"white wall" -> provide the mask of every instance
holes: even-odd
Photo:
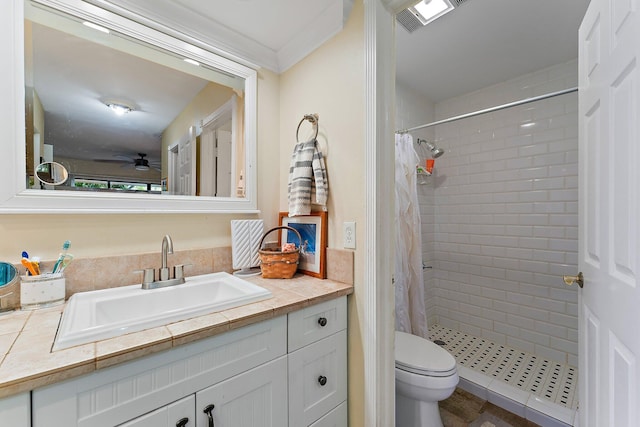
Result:
[[[442,325],[530,352],[543,357],[577,366],[578,288],[564,286],[562,274],[577,274],[578,224],[578,156],[577,93],[565,95],[439,126],[435,128],[436,141],[447,153],[436,161],[433,211],[435,226],[434,290],[437,322]],[[572,61],[436,104],[436,120],[570,87],[577,86],[577,61]]]

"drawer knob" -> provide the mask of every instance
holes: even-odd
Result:
[[[325,327],[327,324],[327,319],[325,317],[321,317],[318,319],[318,323],[321,327]]]
[[[318,381],[321,386],[325,386],[327,382],[327,378],[326,377],[321,375],[320,377],[319,375]]]
[[[188,424],[189,420],[186,416],[185,418],[180,419],[176,424],[176,427],[184,427]]]

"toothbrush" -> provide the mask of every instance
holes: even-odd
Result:
[[[22,265],[27,268],[28,271],[31,275],[36,276],[38,275],[35,269],[32,264],[28,259],[23,257],[21,261]]]
[[[29,260],[31,264],[36,272],[36,275],[40,275],[41,273],[39,265],[40,265],[40,258],[38,257],[33,257],[33,258]]]
[[[70,246],[70,241],[66,240],[63,244],[62,248],[62,252],[60,253],[59,257],[54,266],[52,273],[57,273],[61,265]]]
[[[74,258],[72,254],[66,253],[63,259],[63,260],[60,265],[58,272],[62,274],[65,268],[70,264],[73,259]]]

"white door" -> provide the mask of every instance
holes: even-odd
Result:
[[[230,131],[219,129],[217,132],[217,153],[216,196],[221,197],[230,197],[232,194],[232,179],[231,175],[232,155],[232,134]]]
[[[178,155],[179,171],[178,169],[179,193],[181,195],[196,195],[196,147],[197,149],[195,127],[190,127],[188,138],[186,138],[179,143]]]
[[[580,293],[579,406],[581,427],[635,427],[639,425],[638,408],[640,401],[640,371],[637,360],[640,353],[640,281],[638,277],[640,264],[640,214],[639,205],[640,183],[638,169],[640,162],[640,69],[640,19],[637,1],[621,0],[592,0],[579,31],[579,79],[580,223],[579,268],[584,274],[584,288]]]
[[[215,190],[216,184],[215,180],[216,156],[216,140],[215,129],[204,128],[200,136],[199,163],[198,181],[199,185],[198,196],[216,196]]]

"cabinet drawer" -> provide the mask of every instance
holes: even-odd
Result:
[[[190,395],[180,400],[123,424],[118,427],[173,427],[179,425],[179,421],[184,420],[188,420],[180,425],[184,427],[195,427],[195,395]]]
[[[289,354],[289,364],[288,368],[289,380],[289,426],[308,426],[346,400],[347,396],[347,368],[346,351],[347,337],[346,330],[337,333]]]
[[[292,313],[288,314],[288,345],[289,353],[320,339],[324,338],[341,330],[346,329],[347,324],[346,305],[346,297],[341,297],[336,299],[314,305]]]
[[[313,423],[310,427],[348,427],[348,419],[347,404],[348,403],[344,402],[327,414],[317,421]]]

